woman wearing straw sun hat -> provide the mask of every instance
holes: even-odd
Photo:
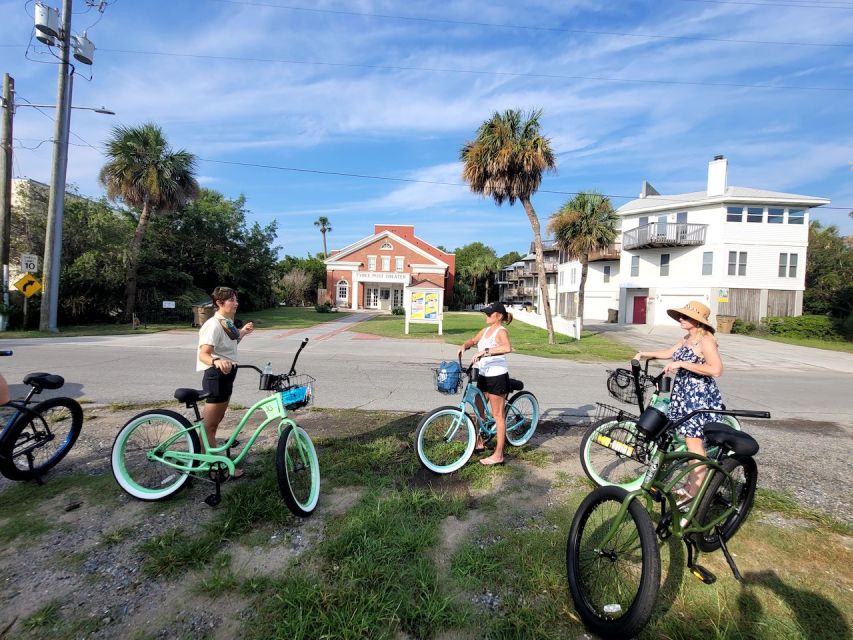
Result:
[[[663,372],[675,374],[670,400],[669,417],[676,420],[697,409],[722,409],[722,398],[715,380],[724,370],[717,343],[714,337],[715,328],[710,322],[710,309],[701,302],[691,301],[683,307],[667,310],[668,315],[679,322],[681,328],[686,331],[686,335],[669,349],[651,352],[638,352],[633,358],[638,359],[645,358],[672,359]],[[684,438],[688,450],[705,456],[703,424],[715,420],[714,414],[697,414],[679,427],[679,432]],[[687,483],[685,499],[692,497],[700,487],[706,471],[702,465],[691,473]]]

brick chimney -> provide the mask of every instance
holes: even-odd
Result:
[[[717,155],[709,164],[708,170],[707,189],[707,195],[708,197],[725,195],[727,187],[727,159],[722,155]]]

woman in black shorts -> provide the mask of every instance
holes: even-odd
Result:
[[[236,290],[226,287],[216,287],[210,297],[217,309],[213,317],[207,320],[199,330],[199,344],[197,358],[197,371],[203,372],[203,389],[209,393],[204,405],[203,414],[204,427],[208,444],[212,447],[216,447],[216,432],[227,410],[237,372],[236,362],[237,346],[240,340],[254,330],[254,324],[249,322],[239,329],[233,324],[238,305]],[[235,470],[234,478],[242,476],[242,470]]]
[[[458,356],[475,344],[478,350],[471,360],[480,369],[476,384],[486,397],[492,414],[495,419],[496,433],[496,444],[494,454],[479,461],[482,465],[502,464],[504,460],[503,454],[506,437],[505,402],[509,391],[509,377],[506,356],[512,349],[507,330],[504,325],[510,324],[513,318],[502,303],[496,302],[484,308],[487,325],[473,338],[464,342],[458,349]],[[475,451],[482,451],[485,445],[479,434]]]

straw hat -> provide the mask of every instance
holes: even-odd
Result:
[[[692,320],[698,323],[711,333],[715,333],[715,327],[711,325],[709,320],[710,314],[710,309],[705,305],[698,301],[690,301],[684,307],[666,310],[668,315],[677,321],[682,316]]]

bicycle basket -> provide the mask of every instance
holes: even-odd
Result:
[[[607,388],[611,397],[628,404],[637,404],[638,401],[632,371],[622,368],[618,368],[614,370],[609,370],[609,375],[607,379]],[[647,401],[654,389],[654,383],[652,378],[644,373],[640,373],[639,376],[640,387]]]
[[[288,379],[287,384],[281,392],[281,400],[287,410],[295,410],[307,406],[313,402],[314,394],[314,386],[315,380],[312,376],[305,374],[290,376]]]
[[[437,391],[446,394],[454,394],[458,392],[462,381],[462,373],[460,364],[456,361],[442,361],[437,369],[432,369],[434,376],[434,385]]]
[[[637,416],[625,410],[602,403],[597,403],[597,409],[593,421],[595,423],[599,423],[605,420],[612,420],[620,422],[624,420],[635,421],[637,420]]]

